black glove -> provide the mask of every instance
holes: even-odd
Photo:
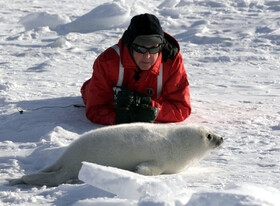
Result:
[[[124,107],[122,108],[116,108],[116,114],[115,118],[116,124],[129,123],[131,122],[131,112],[129,107]]]
[[[133,120],[136,122],[154,122],[158,114],[158,108],[154,107],[152,107],[152,102],[151,97],[148,96],[144,94],[137,92],[134,93],[134,98],[133,113],[134,111]]]
[[[130,107],[134,100],[134,94],[126,87],[120,87],[118,88],[119,90],[116,95],[116,108],[126,107]]]
[[[138,107],[134,108],[134,121],[137,122],[150,122],[152,123],[157,118],[158,112],[158,108],[146,105],[139,105]]]
[[[131,121],[131,113],[130,109],[132,104],[134,101],[134,94],[126,87],[120,87],[116,89],[118,89],[118,92],[114,95],[116,95],[115,106],[116,104],[116,116],[115,118],[116,124],[126,123],[130,123]]]
[[[135,122],[153,122],[156,118],[158,113],[158,109],[156,107],[152,107],[152,102],[150,97],[144,94],[137,92],[134,93],[130,91],[127,87],[120,87],[118,92],[116,95],[116,102],[115,100],[116,108],[116,124]]]

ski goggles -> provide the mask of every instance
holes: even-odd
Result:
[[[160,52],[162,48],[161,44],[160,44],[157,46],[149,48],[137,45],[138,44],[132,44],[133,49],[137,52],[143,54],[145,54],[148,50],[150,54],[155,54]]]

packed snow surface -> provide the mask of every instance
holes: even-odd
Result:
[[[24,1],[2,0],[0,4],[0,133],[0,205],[149,205],[228,206],[235,205],[278,206],[280,201],[280,145],[279,141],[280,131],[280,0],[197,0],[157,0],[153,1],[127,0],[112,1],[102,0],[93,1],[55,0],[44,1],[28,0]],[[79,92],[81,85],[92,75],[92,65],[96,57],[108,47],[118,42],[133,16],[141,13],[153,13],[158,17],[164,30],[175,37],[179,41],[189,79],[192,105],[192,114],[183,124],[193,123],[205,125],[224,138],[222,147],[214,151],[198,164],[178,174],[147,177],[126,171],[85,162],[79,176],[83,183],[64,184],[57,187],[9,186],[8,179],[15,178],[35,172],[54,162],[67,146],[85,132],[101,127],[88,121],[85,116],[84,108],[76,108],[74,104],[83,105]]]

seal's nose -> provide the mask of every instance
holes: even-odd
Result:
[[[220,139],[216,142],[216,146],[220,146],[223,142],[223,138],[221,136]]]

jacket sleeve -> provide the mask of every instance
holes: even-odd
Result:
[[[161,97],[158,99],[153,101],[153,106],[158,107],[159,109],[158,116],[155,122],[180,122],[185,120],[189,116],[191,112],[190,95],[188,86],[189,86],[187,75],[184,66],[181,54],[179,54],[171,66],[169,70],[168,78],[163,83],[163,87]]]
[[[86,110],[86,115],[89,120],[95,123],[108,125],[115,124],[115,107],[113,101],[113,81],[110,77],[110,69],[114,69],[114,65],[118,65],[118,61],[106,60],[104,59],[104,55],[100,55],[95,61],[93,67],[93,74],[89,86],[87,99]]]

